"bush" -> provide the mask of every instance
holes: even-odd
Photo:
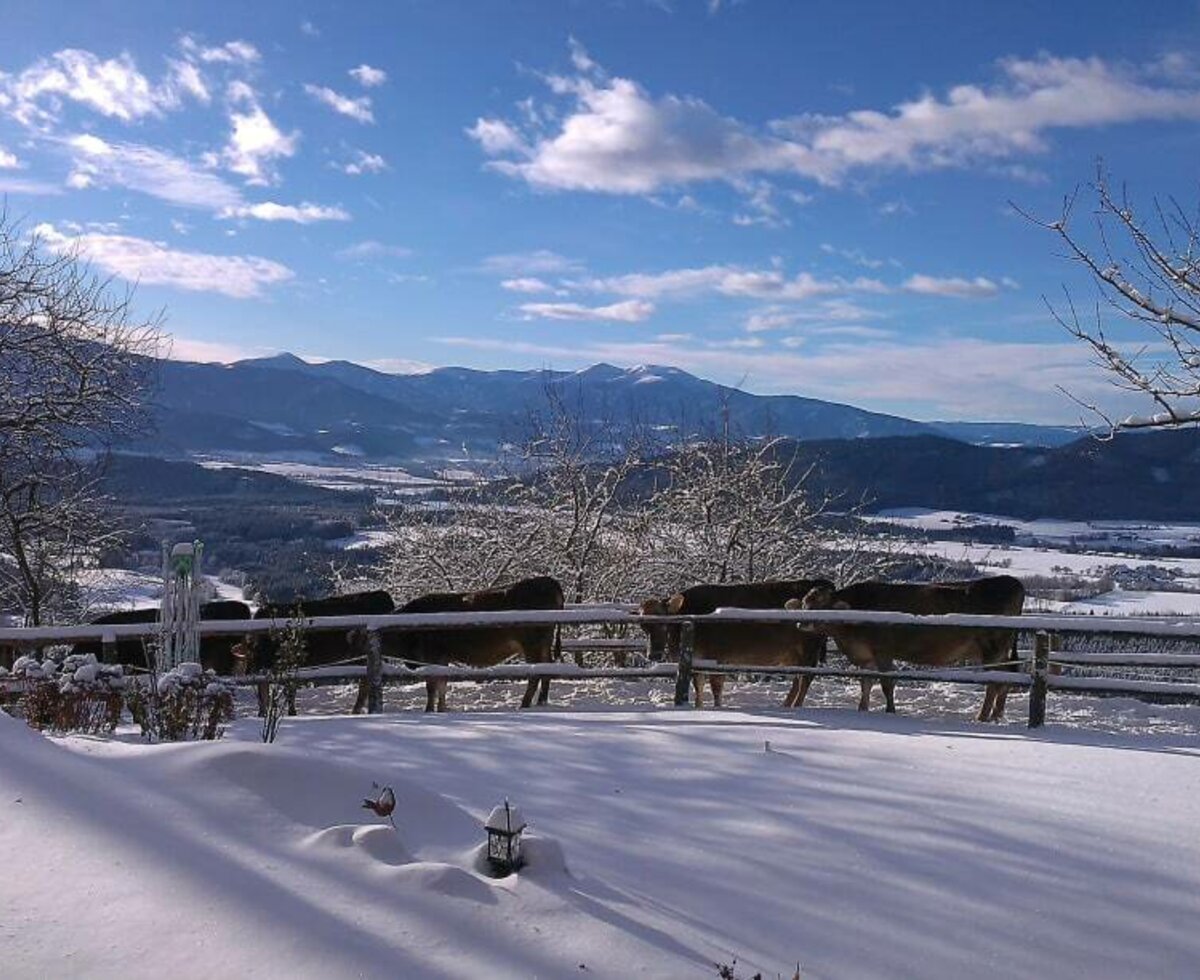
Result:
[[[123,705],[126,682],[122,666],[99,664],[94,654],[66,656],[61,662],[48,658],[40,662],[33,656],[23,656],[14,663],[13,675],[25,682],[26,689],[21,698],[21,707],[28,724],[38,729],[61,733],[111,734],[119,722]]]
[[[218,677],[213,670],[204,670],[199,663],[190,662],[181,664],[159,676],[151,675],[149,684],[132,686],[126,699],[133,719],[140,726],[143,736],[152,741],[213,740],[221,738],[229,721],[234,718],[234,687],[232,683]]]

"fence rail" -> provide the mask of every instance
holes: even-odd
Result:
[[[1057,615],[1000,616],[966,615],[921,616],[903,613],[844,610],[764,610],[722,609],[705,616],[641,616],[625,605],[580,605],[560,610],[336,616],[300,619],[303,629],[314,632],[364,630],[368,638],[366,664],[305,668],[298,676],[303,683],[322,685],[367,680],[370,691],[369,711],[381,712],[384,683],[441,679],[460,682],[549,679],[674,679],[676,704],[687,704],[692,672],[711,674],[750,674],[892,680],[909,683],[1000,684],[1030,689],[1030,728],[1043,724],[1047,693],[1052,690],[1103,696],[1122,694],[1183,703],[1200,703],[1200,684],[1054,676],[1050,665],[1200,669],[1200,655],[1106,654],[1067,654],[1052,650],[1051,634],[1080,634],[1200,640],[1200,622],[1151,620],[1128,617],[1087,618]],[[732,664],[698,660],[694,656],[694,627],[713,622],[754,624],[791,623],[798,627],[836,624],[966,630],[1012,630],[1035,637],[1027,669],[980,669],[870,671],[854,668]],[[635,626],[669,624],[682,627],[678,663],[641,667],[586,668],[563,663],[504,665],[486,669],[432,664],[411,666],[384,663],[379,634],[417,630],[482,629],[490,627],[583,626]],[[24,650],[59,643],[98,641],[109,647],[121,640],[155,637],[159,627],[153,623],[0,628],[0,645]],[[203,621],[197,626],[202,637],[267,633],[289,621],[284,619]],[[644,640],[608,637],[577,637],[562,640],[564,651],[636,651],[644,648]],[[260,684],[268,678],[256,675],[232,678],[239,685]]]

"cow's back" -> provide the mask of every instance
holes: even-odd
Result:
[[[694,632],[695,655],[703,659],[716,659],[726,663],[761,664],[784,663],[799,665],[814,665],[820,661],[826,640],[822,635],[802,632],[792,623],[714,623],[697,623]],[[671,615],[708,615],[720,608],[766,610],[783,609],[788,599],[801,598],[815,587],[833,587],[826,579],[782,580],[760,582],[695,586],[675,595],[668,601],[667,608]]]
[[[554,626],[492,626],[410,631],[399,633],[389,643],[389,651],[414,662],[433,664],[459,662],[477,666],[491,666],[520,655],[531,661],[549,659],[554,635]],[[402,613],[472,613],[562,609],[564,604],[563,591],[558,581],[547,575],[523,580],[503,588],[456,593],[433,593],[415,598],[396,611]]]

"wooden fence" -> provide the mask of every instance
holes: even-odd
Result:
[[[368,680],[368,712],[382,712],[384,683],[444,679],[457,683],[542,678],[577,680],[599,678],[674,680],[675,704],[686,706],[693,672],[707,673],[890,679],[907,683],[1000,684],[1029,689],[1029,727],[1044,724],[1048,692],[1056,690],[1100,696],[1134,696],[1161,702],[1200,704],[1200,683],[1061,676],[1055,667],[1141,667],[1200,671],[1200,655],[1104,654],[1062,654],[1054,651],[1054,637],[1066,634],[1156,637],[1200,643],[1200,622],[1165,621],[1118,617],[940,615],[928,616],[886,612],[845,611],[721,610],[707,616],[640,616],[626,606],[577,606],[558,611],[525,611],[335,616],[303,619],[303,628],[313,631],[364,630],[367,640],[364,666],[341,664],[300,670],[298,679],[307,684],[340,684]],[[1035,637],[1030,654],[999,669],[978,669],[866,671],[852,667],[815,667],[726,664],[695,659],[693,637],[697,623],[793,623],[798,626],[831,623],[963,629],[1011,629]],[[503,665],[490,668],[385,663],[381,633],[415,630],[478,628],[490,626],[624,626],[632,629],[655,623],[681,626],[678,663],[632,668],[587,668],[565,663]],[[158,626],[152,623],[0,629],[0,645],[29,650],[55,644],[99,640],[109,652],[120,639],[154,637]],[[260,619],[244,621],[202,621],[197,628],[202,636],[262,634],[284,625],[284,620]],[[637,650],[644,643],[618,638],[577,638],[563,640],[564,650]],[[232,679],[239,684],[258,684],[266,677],[249,676]]]

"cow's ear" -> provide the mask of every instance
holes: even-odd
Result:
[[[784,608],[788,611],[797,611],[803,609],[803,603],[801,599],[797,598],[793,598],[786,601]]]
[[[839,600],[833,604],[832,608],[835,610],[841,610],[843,611],[852,609],[848,603],[843,600]]]
[[[672,615],[676,615],[680,613],[685,603],[685,597],[680,593],[671,597],[667,604],[668,613]]]
[[[818,586],[809,590],[800,602],[800,608],[807,609],[819,609],[827,606],[831,595],[829,590],[822,586]]]

